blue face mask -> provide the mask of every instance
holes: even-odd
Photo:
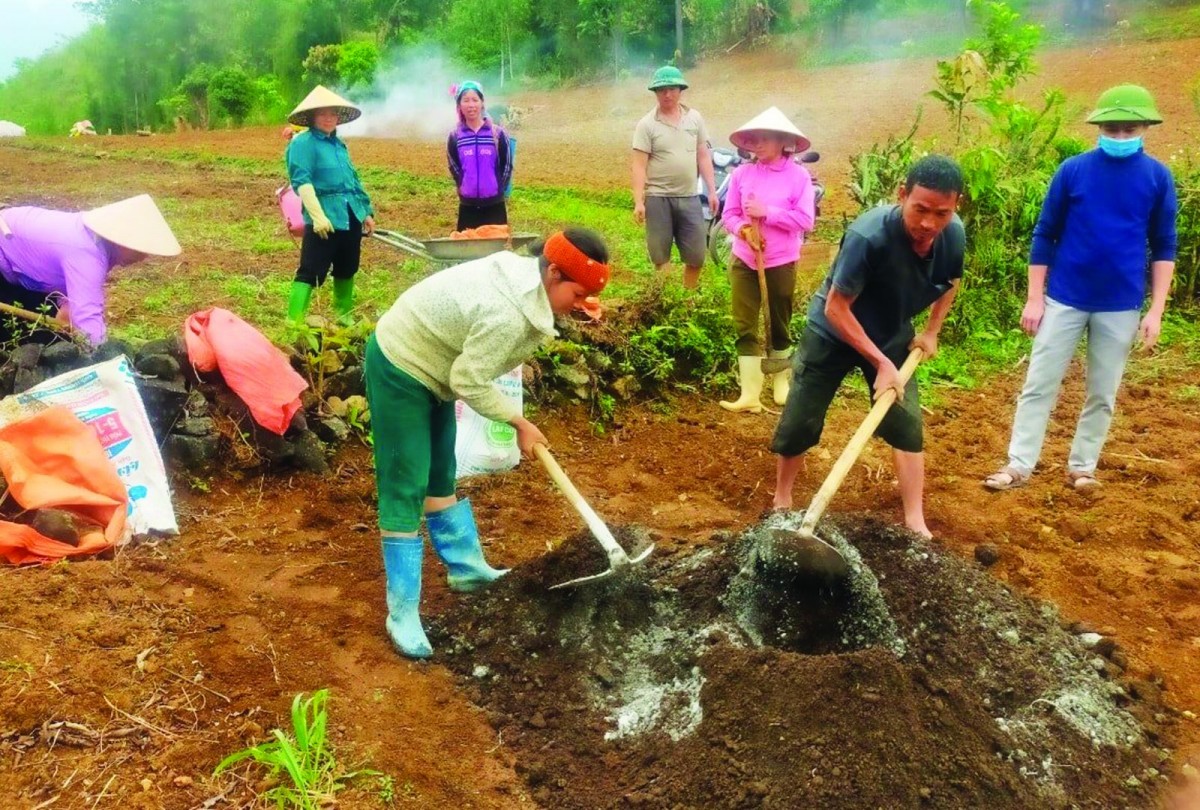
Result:
[[[1100,149],[1106,154],[1114,158],[1127,158],[1139,152],[1143,146],[1143,137],[1124,139],[1117,139],[1101,135],[1098,144]]]

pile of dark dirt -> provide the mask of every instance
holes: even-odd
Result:
[[[606,560],[585,532],[566,540],[558,550],[516,570],[489,591],[447,613],[434,631],[435,643],[517,757],[517,768],[540,803],[557,808],[926,807],[1147,807],[1160,786],[1169,752],[1159,747],[1160,694],[1149,685],[1121,683],[1119,666],[1097,654],[1061,624],[1055,608],[1017,595],[970,562],[939,552],[912,534],[864,520],[844,522],[822,533],[848,560],[852,574],[844,583],[782,579],[757,557],[773,531],[797,529],[801,516],[775,514],[741,536],[716,535],[705,548],[655,554],[637,573],[581,588],[548,592],[549,585],[604,569]],[[637,549],[651,538],[630,528],[617,533],[627,549]]]

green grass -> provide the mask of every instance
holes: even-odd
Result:
[[[269,790],[263,796],[280,808],[296,808],[300,810],[312,810],[332,806],[338,792],[346,787],[346,783],[359,776],[381,776],[375,771],[347,772],[340,767],[327,742],[328,716],[327,712],[328,690],[319,690],[306,700],[302,693],[295,696],[291,709],[292,730],[290,734],[278,729],[272,731],[273,740],[233,753],[221,761],[214,770],[215,776],[244,761],[251,761],[265,767],[268,777],[287,779]]]
[[[1128,27],[1123,26],[1117,30],[1116,36],[1147,40],[1157,40],[1180,39],[1200,36],[1200,6],[1191,5],[1171,8],[1145,2],[1144,6],[1128,18]]]

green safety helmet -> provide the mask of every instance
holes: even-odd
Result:
[[[1138,85],[1126,84],[1113,87],[1105,91],[1098,100],[1095,111],[1087,118],[1087,122],[1092,124],[1115,123],[1133,123],[1162,124],[1162,118],[1149,91]]]
[[[667,65],[656,70],[648,89],[652,91],[663,88],[670,87],[686,88],[689,86],[680,70],[676,66]]]

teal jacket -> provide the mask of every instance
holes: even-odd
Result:
[[[374,213],[372,205],[350,160],[348,149],[335,131],[327,135],[313,128],[294,136],[289,144],[285,154],[290,183],[294,191],[311,182],[323,210],[336,230],[350,230],[349,212],[353,212],[360,223]],[[306,225],[312,225],[311,218],[305,209],[303,216]]]

